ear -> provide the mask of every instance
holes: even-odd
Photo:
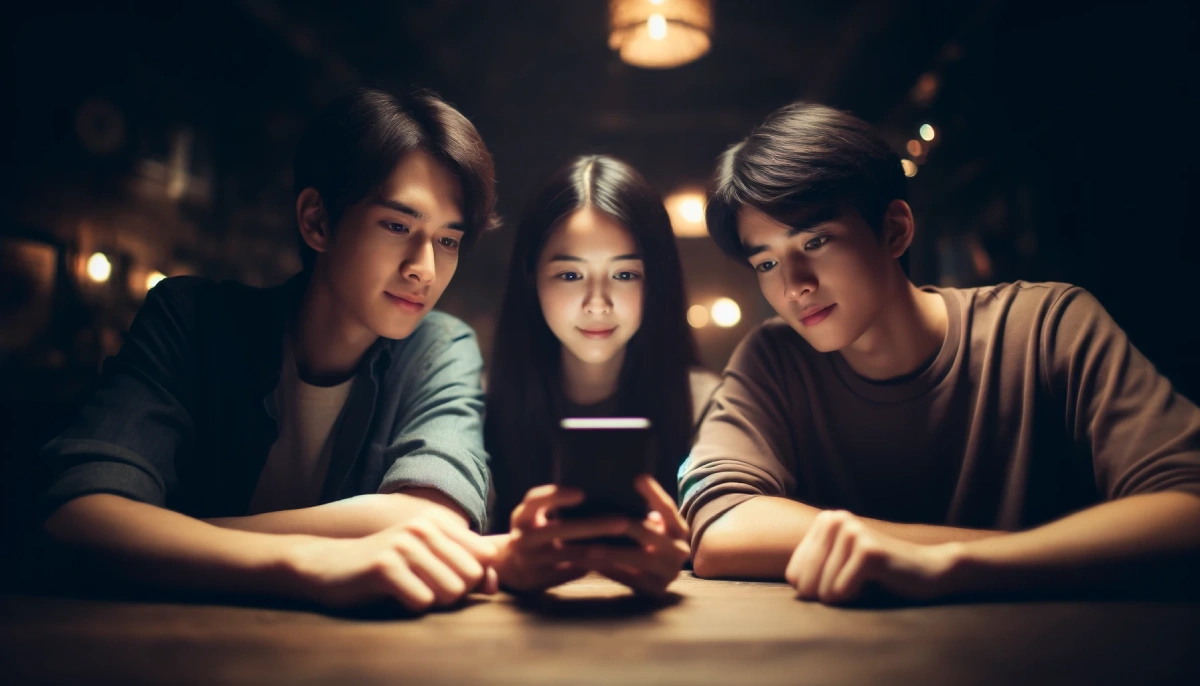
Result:
[[[881,235],[885,247],[890,257],[899,258],[910,246],[914,238],[915,223],[910,206],[905,201],[897,199],[890,202],[884,213]]]
[[[308,187],[301,191],[296,200],[296,214],[299,230],[305,243],[316,252],[323,253],[328,249],[331,239],[331,229],[320,193],[314,187]]]

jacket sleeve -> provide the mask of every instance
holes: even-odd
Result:
[[[39,452],[40,466],[53,477],[38,499],[39,522],[69,500],[90,494],[108,493],[163,507],[177,486],[176,464],[180,454],[192,449],[194,442],[194,421],[189,409],[195,389],[196,354],[194,304],[198,280],[178,278],[165,280],[150,290],[118,354],[106,361],[95,388],[73,423]]]

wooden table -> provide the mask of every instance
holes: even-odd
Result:
[[[967,604],[885,609],[838,609],[797,601],[784,584],[704,581],[684,575],[671,587],[675,597],[657,607],[633,597],[608,580],[589,577],[563,587],[539,601],[522,601],[506,595],[472,598],[466,607],[414,619],[383,613],[335,616],[310,611],[164,602],[160,603],[17,596],[0,597],[0,684],[74,682],[136,684],[380,683],[683,684],[922,684],[1169,683],[1200,684],[1200,604],[1181,602],[1035,602]]]

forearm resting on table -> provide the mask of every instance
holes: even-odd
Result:
[[[367,494],[308,508],[280,511],[242,517],[216,518],[205,521],[220,527],[244,531],[277,534],[302,534],[335,538],[353,538],[367,536],[435,509],[447,510],[466,522],[470,521],[460,506],[443,493],[432,488],[411,488],[388,494]]]
[[[821,509],[782,497],[756,496],[739,504],[720,516],[707,527],[698,543],[694,555],[694,569],[697,576],[708,578],[751,578],[782,579],[791,556]],[[929,525],[895,523],[861,517],[864,523],[881,532],[912,543],[929,544],[971,541],[995,536],[1002,532]]]
[[[1103,503],[1034,529],[961,545],[951,585],[958,592],[990,591],[1045,590],[1081,587],[1104,587],[1125,582],[1131,573],[1150,570],[1151,564],[1185,558],[1195,561],[1200,553],[1200,497],[1185,492],[1162,492],[1128,497]]]
[[[51,541],[69,550],[83,554],[100,563],[105,570],[125,578],[150,583],[156,587],[234,593],[286,593],[289,580],[289,554],[293,547],[314,539],[306,536],[281,536],[226,530],[172,511],[109,494],[93,494],[69,501],[53,513],[44,524],[44,531]]]

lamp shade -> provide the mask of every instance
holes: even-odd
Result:
[[[623,61],[636,66],[648,68],[672,68],[688,63],[705,54],[710,49],[713,26],[711,0],[609,0],[610,31],[609,46],[618,52]]]

